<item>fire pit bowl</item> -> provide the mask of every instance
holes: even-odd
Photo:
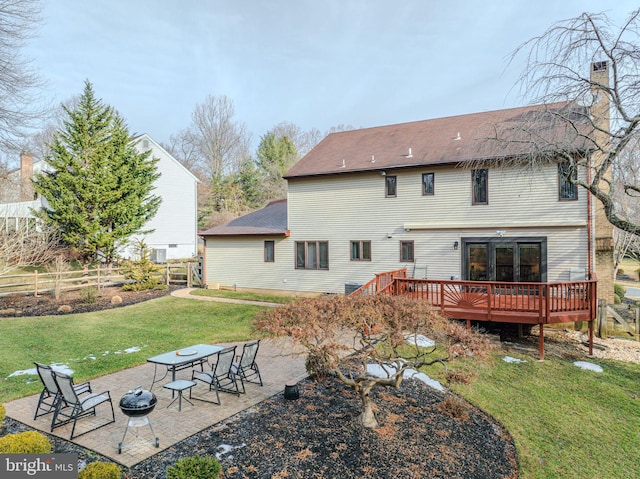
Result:
[[[157,397],[150,391],[137,388],[130,391],[123,396],[120,401],[119,406],[122,412],[129,417],[140,417],[148,415],[155,407],[157,403]]]

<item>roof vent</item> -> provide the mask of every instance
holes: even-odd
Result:
[[[371,163],[375,163],[375,158],[373,154],[371,157]]]
[[[344,159],[342,159],[342,164],[340,168],[345,168],[346,166],[346,160]]]
[[[413,154],[412,156],[412,150],[410,146],[408,149],[408,154],[402,155],[407,158],[412,158]]]
[[[461,132],[457,132],[457,136],[454,138],[453,139],[454,141],[458,141],[462,139],[460,133]]]

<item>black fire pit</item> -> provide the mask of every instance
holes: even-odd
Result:
[[[118,454],[122,453],[122,448],[127,432],[130,427],[138,428],[142,426],[148,425],[153,436],[155,436],[151,423],[147,415],[153,411],[157,403],[157,397],[150,391],[144,390],[139,386],[134,389],[127,392],[120,400],[119,406],[123,414],[129,417],[129,419],[122,440],[118,446]],[[155,437],[155,447],[159,447],[159,438]]]

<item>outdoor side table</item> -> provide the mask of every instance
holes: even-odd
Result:
[[[164,388],[172,390],[172,395],[175,390],[179,395],[166,407],[168,408],[177,400],[179,401],[179,405],[178,410],[181,411],[182,402],[183,396],[183,391],[189,389],[190,394],[191,396],[191,388],[197,384],[193,381],[187,380],[176,380],[171,382],[170,382],[163,385]],[[194,405],[190,400],[185,397],[184,399],[192,405]]]

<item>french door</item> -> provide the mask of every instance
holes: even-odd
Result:
[[[463,279],[475,281],[525,282],[537,282],[546,281],[546,238],[462,238],[463,250]]]

